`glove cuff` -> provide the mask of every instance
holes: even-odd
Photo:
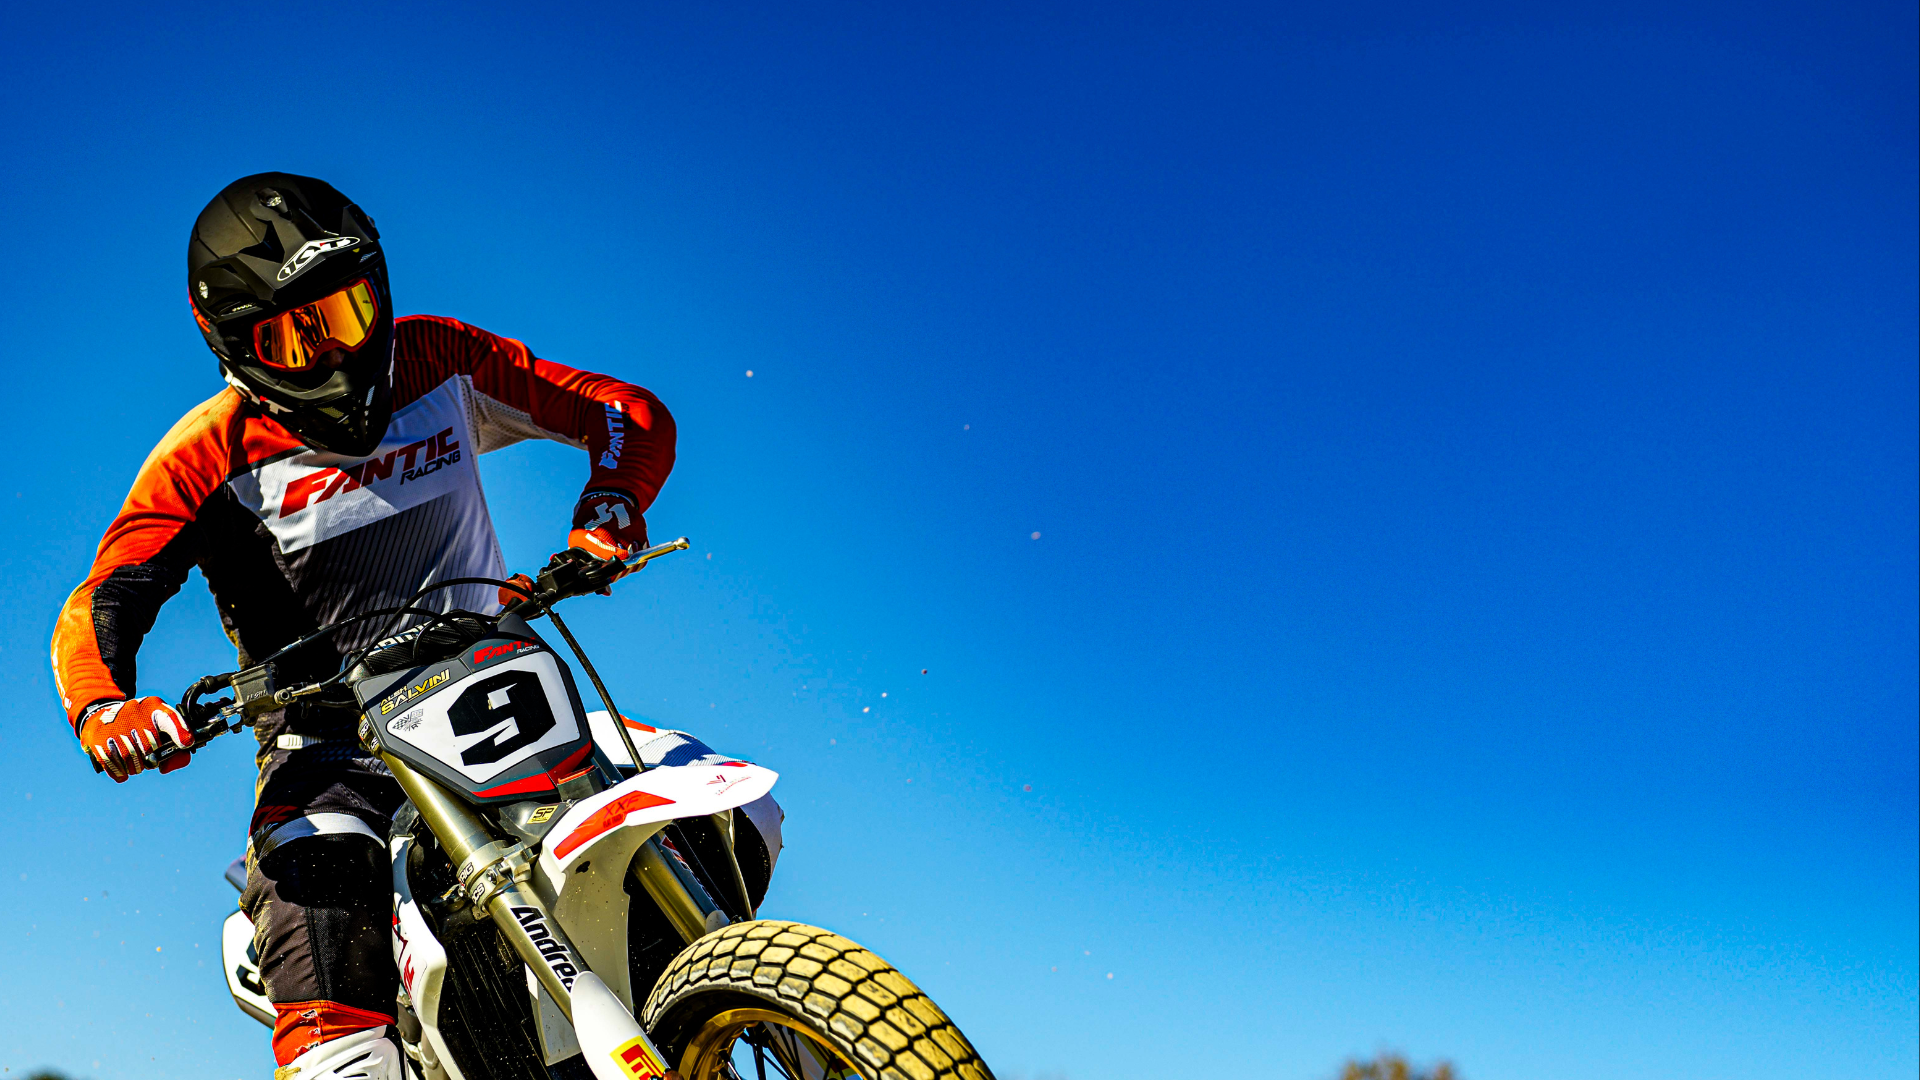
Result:
[[[620,489],[608,487],[593,488],[583,491],[577,500],[576,504],[597,498],[612,497],[622,500],[632,509],[638,510],[638,498],[631,493]]]
[[[101,711],[126,704],[129,699],[101,699],[85,707],[73,718],[72,725],[77,738],[86,721]]]

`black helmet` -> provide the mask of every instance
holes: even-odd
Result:
[[[384,257],[372,219],[325,181],[282,173],[264,173],[239,179],[222,190],[200,214],[191,233],[188,261],[190,299],[196,319],[228,382],[312,448],[354,456],[370,454],[384,435],[391,415],[393,316]],[[334,348],[346,351],[336,368],[324,361]]]

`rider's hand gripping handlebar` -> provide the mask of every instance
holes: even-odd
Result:
[[[690,548],[690,542],[685,536],[676,540],[651,547],[622,559],[600,559],[579,548],[570,548],[554,556],[533,582],[532,595],[508,603],[504,611],[529,616],[537,614],[562,599],[607,590],[616,579],[640,569],[653,559],[665,554]]]
[[[201,677],[188,687],[176,708],[192,733],[193,743],[185,748],[168,744],[142,755],[146,765],[157,767],[161,758],[179,752],[195,753],[212,738],[237,731],[264,713],[286,706],[296,699],[320,691],[318,683],[282,688],[276,686],[276,666],[271,661],[239,671]],[[199,699],[229,689],[234,697],[205,702]]]

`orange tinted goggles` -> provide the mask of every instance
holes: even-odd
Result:
[[[370,284],[364,279],[317,300],[272,317],[258,324],[254,331],[255,355],[262,364],[285,370],[306,370],[312,366],[316,356],[334,348],[355,350],[366,341],[378,314],[378,303]]]

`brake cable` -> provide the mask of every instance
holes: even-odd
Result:
[[[638,770],[645,770],[636,746],[627,731],[624,717],[613,701],[603,681],[582,647],[554,608],[558,600],[543,601],[525,586],[513,581],[482,577],[463,577],[448,579],[423,588],[405,603],[410,605],[429,593],[452,586],[464,584],[494,585],[517,592],[539,609],[534,616],[543,613],[550,619],[580,663],[603,702],[634,767]]]
[[[611,720],[637,771],[645,771],[646,767],[641,760],[637,748],[627,730],[625,719],[612,701],[606,687],[592,664],[566,625],[552,608],[548,607],[546,613],[572,650],[607,707]]]

